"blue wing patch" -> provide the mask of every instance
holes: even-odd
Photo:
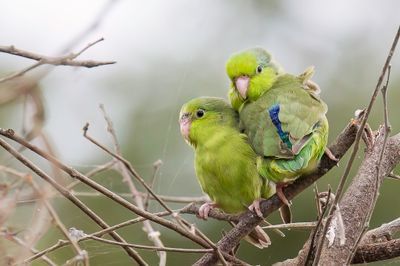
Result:
[[[280,108],[279,104],[275,104],[268,110],[270,118],[271,118],[272,122],[276,128],[277,130],[277,132],[281,140],[286,144],[289,149],[292,149],[292,145],[289,139],[289,135],[287,132],[283,132],[281,125],[281,121],[279,120],[279,116]]]

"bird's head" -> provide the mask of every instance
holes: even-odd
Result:
[[[265,50],[261,48],[251,48],[232,55],[228,60],[226,66],[226,70],[231,82],[231,88],[229,92],[229,97],[233,108],[239,110],[240,106],[247,100],[254,101],[258,99],[264,92],[271,88],[277,77],[281,72],[279,65],[273,61],[270,54]]]
[[[179,116],[179,121],[181,134],[190,145],[196,146],[197,143],[212,134],[216,133],[224,127],[238,128],[238,114],[224,99],[213,97],[200,97],[191,100],[182,106]]]

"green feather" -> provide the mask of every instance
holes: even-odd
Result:
[[[240,76],[247,76],[252,77],[250,81],[252,90],[249,90],[248,100],[255,100],[259,97],[275,82],[278,75],[284,71],[281,68],[272,58],[268,52],[261,48],[252,48],[233,54],[229,59],[226,65],[226,70],[231,82],[231,87],[228,94],[232,106],[235,110],[239,111],[246,99],[243,99],[235,88],[234,83],[235,79]],[[257,73],[257,67],[260,66],[265,70],[260,73]]]
[[[229,59],[227,65],[227,71],[232,83],[229,95],[235,95],[235,89],[234,80],[245,72],[250,80],[246,99],[232,104],[240,113],[240,127],[248,137],[253,148],[260,157],[257,164],[259,173],[265,177],[275,182],[285,182],[293,180],[303,173],[313,170],[318,164],[327,144],[328,132],[328,123],[326,118],[327,106],[319,97],[319,87],[310,80],[313,73],[313,68],[309,68],[299,76],[285,74],[281,71],[277,71],[275,65],[265,67],[261,73],[250,73],[249,69],[255,69],[260,60],[256,58],[260,53],[260,48],[240,52]],[[272,121],[269,110],[275,106],[279,106],[278,122],[280,128],[277,128],[277,121]]]
[[[268,157],[289,158],[293,158],[296,153],[287,148],[282,142],[276,128],[272,122],[269,113],[265,110],[269,110],[274,104],[279,104],[280,108],[279,117],[283,131],[289,133],[291,140],[292,146],[300,145],[299,151],[306,143],[302,143],[304,137],[312,133],[314,125],[324,118],[327,110],[326,104],[313,96],[301,87],[302,85],[295,76],[286,74],[279,77],[272,87],[256,101],[247,103],[242,109],[240,114],[241,124],[249,138],[257,153]]]
[[[323,119],[320,124],[316,127],[310,139],[304,147],[300,151],[300,152],[291,159],[276,159],[268,158],[258,159],[258,169],[260,174],[276,183],[281,182],[290,182],[294,180],[299,176],[303,174],[306,174],[314,170],[317,166],[321,158],[324,153],[327,142],[328,134],[328,124],[326,119]]]
[[[238,213],[246,209],[253,201],[262,197],[269,198],[274,192],[269,185],[269,181],[259,175],[257,168],[256,161],[257,156],[249,144],[246,136],[240,133],[238,126],[238,114],[224,100],[217,98],[203,97],[192,100],[183,106],[181,110],[181,115],[189,116],[191,120],[191,126],[189,136],[189,141],[195,149],[195,169],[198,180],[203,191],[224,211],[230,213]],[[196,111],[200,109],[205,110],[204,116],[200,118],[196,118]]]

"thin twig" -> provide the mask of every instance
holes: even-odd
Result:
[[[239,243],[241,239],[253,230],[262,220],[262,219],[248,211],[242,214],[237,225],[228,232],[226,234],[217,244],[220,248],[222,252],[230,252]],[[332,160],[325,155],[322,158],[317,170],[313,173],[300,177],[292,184],[285,188],[284,193],[286,198],[290,200],[302,191],[313,184],[317,180],[324,175],[337,164],[337,161]],[[339,134],[335,140],[329,147],[336,158],[340,159],[351,146],[354,141],[358,126],[359,121],[356,119],[349,123],[343,131]],[[275,194],[272,197],[260,203],[261,210],[265,218],[274,211],[278,210],[284,204]],[[196,265],[209,265],[215,263],[218,257],[213,254],[206,254],[194,264]],[[199,208],[195,206],[190,206],[190,212],[197,213]],[[215,212],[213,208],[210,212],[213,216]]]
[[[400,239],[395,239],[386,242],[370,244],[363,245],[357,248],[354,256],[351,261],[351,263],[356,264],[358,263],[363,264],[370,262],[381,261],[395,258],[400,256]],[[394,261],[393,265],[397,264]]]
[[[285,234],[278,228],[274,228],[272,227],[272,230],[276,233],[282,237],[285,237]],[[265,219],[263,219],[263,223],[266,225],[263,227],[274,226],[276,226],[272,224]],[[233,224],[232,224],[233,226],[235,225]],[[291,224],[293,224],[292,222]],[[288,223],[287,225],[289,225]]]
[[[114,245],[123,246],[133,247],[133,248],[149,250],[160,251],[169,252],[190,253],[205,253],[214,252],[214,250],[212,249],[192,249],[180,248],[164,247],[140,245],[136,244],[127,243],[123,243],[105,239],[99,237],[93,236],[92,236],[88,238],[91,239],[101,242]]]
[[[31,184],[33,188],[40,197],[47,209],[56,225],[67,239],[71,242],[73,249],[77,252],[77,256],[81,257],[81,261],[83,261],[84,265],[88,266],[89,264],[89,260],[88,255],[86,251],[82,250],[75,240],[72,239],[69,234],[68,231],[62,222],[57,213],[47,199],[46,196],[42,195],[43,194],[39,187],[33,179],[31,179]]]
[[[319,197],[319,192],[318,188],[317,183],[314,183],[314,197],[316,205],[317,211],[317,217],[319,218],[322,214],[322,210]]]
[[[319,228],[322,223],[324,216],[326,212],[329,207],[329,203],[331,198],[331,188],[329,185],[327,200],[326,198],[326,203],[324,208],[322,211],[321,215],[318,217],[318,221],[311,238],[310,248],[308,252],[306,260],[306,264],[312,260],[312,252],[314,248],[315,241],[319,230]],[[320,250],[318,253],[318,248],[314,256],[320,256]],[[321,239],[326,237],[325,236],[325,235],[321,235]]]
[[[57,159],[49,155],[39,148],[27,142],[16,134],[13,130],[8,130],[0,129],[0,134],[19,143],[54,164],[73,178],[77,179],[94,189],[100,192],[119,204],[137,214],[162,225],[188,238],[204,247],[209,248],[208,244],[200,238],[181,228],[172,222],[156,216],[151,213],[142,210],[128,201],[101,185],[88,178],[79,172],[72,168],[67,166]],[[27,161],[25,157],[17,152],[9,145],[0,138],[0,145],[20,161],[22,162],[36,173],[40,173],[46,175],[38,168],[31,164],[26,164]],[[171,214],[172,210],[170,210]]]
[[[146,209],[143,202],[143,198],[139,195],[137,190],[129,174],[129,170],[121,161],[117,166],[123,178],[123,182],[127,184],[130,191],[138,207],[146,212]],[[104,105],[100,104],[100,108],[103,114],[103,116],[107,124],[107,130],[110,134],[112,138],[114,145],[115,151],[117,155],[121,156],[121,151],[120,147],[114,127],[111,119],[108,115],[105,109]],[[145,220],[143,223],[143,229],[147,234],[148,238],[159,248],[164,248],[164,245],[160,238],[160,233],[154,229],[149,220]],[[158,254],[160,259],[159,266],[165,266],[167,262],[167,253],[161,250]]]
[[[173,196],[161,195],[157,194],[157,196],[161,199],[166,202],[177,203],[187,204],[188,203],[201,203],[206,202],[208,198],[204,196],[193,197],[177,196]],[[104,196],[104,195],[98,192],[96,192],[76,191],[72,190],[71,192],[75,195],[77,196],[84,197],[95,197]],[[123,197],[128,198],[132,198],[132,194],[128,193],[115,193]],[[138,194],[142,197],[146,197],[147,193],[141,192],[138,191]],[[149,199],[152,200],[156,200],[150,195],[149,194]]]
[[[393,179],[400,180],[400,175],[397,175],[392,172],[393,173],[391,173],[387,176]]]
[[[383,98],[384,118],[384,137],[382,146],[377,167],[377,172],[375,188],[374,193],[374,200],[373,202],[375,203],[378,196],[379,180],[379,179],[381,172],[381,166],[384,153],[389,135],[391,131],[391,126],[389,122],[388,114],[387,97],[387,91],[389,83],[391,70],[391,65],[389,64],[387,72],[387,77],[385,85],[383,86],[381,90]],[[372,211],[370,211],[366,221],[366,226],[368,227],[372,214]],[[372,210],[373,210],[375,205],[374,203],[371,209]]]
[[[161,160],[157,160],[157,161],[153,163],[153,173],[152,178],[150,184],[150,188],[153,189],[155,184],[156,178],[160,169],[162,165],[162,161]],[[150,195],[149,192],[147,192],[145,197],[144,198],[144,209],[147,210],[148,210],[149,202]]]
[[[371,206],[369,210],[367,210],[367,215],[366,219],[364,223],[364,228],[361,233],[358,237],[351,249],[352,253],[348,258],[348,262],[350,262],[354,255],[357,250],[357,247],[366,232],[367,232],[372,215],[377,199],[379,191],[380,182],[381,168],[382,161],[386,146],[389,135],[391,131],[391,127],[389,123],[388,115],[387,100],[387,91],[390,78],[391,68],[390,63],[388,66],[385,85],[381,88],[381,92],[383,97],[384,117],[384,137],[381,150],[379,156],[378,162],[376,166],[376,172],[377,172],[375,180],[375,188],[373,191],[373,198]]]
[[[135,171],[130,162],[118,154],[111,151],[106,147],[87,134],[88,129],[89,127],[89,123],[87,123],[83,128],[84,133],[84,137],[103,150],[115,158],[122,162],[129,174],[136,178],[146,189],[163,207],[173,215],[173,217],[181,227],[178,229],[181,229],[181,232],[186,231],[184,235],[188,237],[194,241],[191,237],[195,237],[196,241],[202,240],[206,242],[196,242],[202,245],[206,243],[216,249],[216,251],[222,263],[224,263],[224,259],[222,254],[212,241],[210,240],[202,233],[196,228],[198,232],[198,237],[197,235],[193,235],[186,225],[190,224],[181,217],[180,217],[178,213],[173,213],[171,209],[164,203],[162,199],[159,198],[147,184],[141,176]],[[136,196],[135,194],[136,189],[134,187],[130,187],[132,193]],[[134,207],[142,211],[142,209]],[[151,214],[146,211],[143,210],[146,213]],[[158,218],[157,216],[153,218]],[[138,214],[142,216],[144,215]]]
[[[80,42],[101,26],[101,24],[105,19],[110,12],[116,5],[119,1],[120,0],[109,0],[108,2],[104,4],[100,10],[92,20],[92,22],[88,25],[79,33],[73,38],[61,49],[60,54],[64,54],[70,51],[71,50]]]
[[[290,229],[306,229],[306,230],[315,228],[317,224],[317,222],[295,222],[297,223],[280,224],[264,226],[261,227],[264,229]]]
[[[81,201],[62,186],[57,183],[54,179],[49,176],[24,156],[17,151],[6,142],[0,138],[0,146],[1,146],[26,166],[51,185],[80,209],[86,214],[94,221],[103,228],[109,227],[107,223],[106,223],[96,214]],[[126,252],[141,265],[147,265],[145,261],[137,254],[137,252],[127,247],[125,247]],[[126,241],[116,233],[111,231],[110,235],[116,240],[123,242]],[[10,131],[5,131],[0,128],[0,134],[4,134],[7,135],[11,133]],[[18,137],[19,143],[22,144],[22,143],[27,144],[22,138]],[[51,156],[41,150],[40,152],[47,157]]]
[[[368,231],[363,237],[361,241],[361,244],[368,244],[386,241],[391,240],[392,237],[395,233],[400,232],[400,218],[398,218],[390,222],[383,224],[379,227]]]
[[[332,242],[332,237],[329,245],[324,245],[321,256],[320,265],[348,265],[353,252],[352,248],[355,246],[365,227],[365,222],[372,205],[373,205],[376,174],[376,166],[378,163],[384,136],[384,128],[380,127],[372,149],[367,150],[363,160],[360,165],[357,172],[342,199],[340,202],[340,212],[343,218],[343,223],[345,230],[346,241],[336,241]],[[381,185],[384,179],[400,161],[400,132],[396,135],[389,137],[382,164],[379,186]],[[340,233],[340,227],[333,231],[330,226],[331,235]],[[334,219],[339,219],[335,211]]]
[[[192,197],[186,196],[177,196],[159,195],[157,196],[166,202],[185,204],[192,203],[203,203],[209,199],[205,196]],[[71,194],[77,197],[100,197],[105,195],[99,192],[95,192],[81,191],[70,190]],[[221,212],[219,216],[213,215],[209,217],[214,218],[221,220],[230,221],[237,221],[239,216],[235,215],[226,214]],[[32,194],[32,196],[28,198],[25,195],[18,198],[18,202],[22,203],[26,203],[36,201],[38,198],[34,196],[36,194]],[[0,170],[19,177],[23,178],[26,174],[17,172],[11,168],[7,168],[13,172],[13,174],[4,168],[0,164]],[[122,197],[126,198],[130,198],[133,196],[129,193],[116,193],[116,194]],[[147,193],[138,191],[138,194],[142,197],[146,197]],[[71,185],[75,186],[76,182],[81,183],[80,181],[70,183],[67,187],[68,190]],[[182,213],[194,213],[191,211],[187,212],[188,209],[182,209]],[[151,200],[155,200],[150,194],[149,199]],[[18,173],[21,175],[14,175]]]
[[[13,46],[0,46],[0,52],[6,53],[19,56],[37,61],[34,65],[29,66],[22,70],[10,75],[0,79],[0,83],[4,82],[23,75],[27,72],[42,65],[64,66],[83,67],[90,68],[104,65],[115,64],[115,61],[105,61],[83,60],[74,60],[81,54],[92,46],[105,39],[101,38],[88,44],[77,53],[72,53],[66,56],[52,57],[38,54],[20,49],[16,48]]]
[[[210,246],[212,246],[213,249],[216,253],[219,258],[220,262],[225,266],[228,266],[228,262],[225,259],[222,253],[219,248],[215,245],[215,243],[210,240],[206,235],[195,227],[194,227],[197,234],[199,234],[202,238],[206,240]]]
[[[82,237],[77,240],[79,242],[88,240],[91,236],[102,236],[109,233],[126,226],[141,222],[146,220],[146,218],[140,217],[138,218],[132,219],[113,226],[110,226],[104,229]],[[32,261],[44,255],[54,251],[67,245],[72,244],[68,241],[64,240],[63,241],[59,240],[58,242],[51,246],[41,251],[36,253],[31,257],[25,260],[24,263],[27,263]],[[165,216],[170,215],[170,213],[165,211],[163,212],[153,214],[162,217],[160,216]]]
[[[172,213],[172,211],[152,190],[147,184],[141,176],[134,170],[129,161],[128,161],[119,155],[111,151],[103,145],[101,144],[93,138],[88,135],[87,132],[89,127],[89,123],[85,123],[87,124],[83,127],[84,134],[83,134],[85,138],[86,138],[94,144],[113,157],[117,159],[125,165],[131,175],[137,179],[146,189],[164,208]]]
[[[112,160],[91,170],[84,174],[89,178],[90,178],[98,174],[111,168],[116,162],[116,160]],[[78,181],[80,180],[76,180],[67,185],[67,189],[70,190],[71,190],[77,185],[82,182]]]
[[[351,169],[357,153],[358,152],[360,140],[373,105],[375,101],[380,88],[389,66],[400,36],[400,26],[394,39],[388,55],[380,75],[376,86],[368,106],[363,116],[358,130],[356,136],[354,143],[353,149],[349,159],[346,165],[345,170],[341,178],[337,189],[335,194],[336,196],[334,201],[329,210],[327,217],[328,217],[322,233],[323,237],[326,234],[332,220],[334,211],[336,210],[336,207],[342,196],[344,189],[344,187]],[[319,245],[323,246],[325,238],[322,238]],[[314,261],[314,264],[317,265],[319,261]]]
[[[17,237],[15,233],[10,232],[7,230],[2,230],[0,233],[0,235],[4,236],[4,238],[14,242],[15,243],[25,248],[30,250],[30,252],[34,254],[38,252],[34,247],[30,247],[25,241],[18,237]],[[57,264],[55,263],[49,258],[45,255],[41,256],[41,259],[49,265],[52,266],[57,266]]]

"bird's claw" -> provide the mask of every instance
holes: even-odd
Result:
[[[279,184],[279,182],[276,186],[276,193],[277,195],[284,204],[288,206],[291,206],[291,203],[290,202],[286,197],[283,192],[282,188],[285,187],[285,184]]]
[[[337,162],[339,161],[328,147],[325,148],[325,153],[328,157],[330,159],[336,162]]]
[[[199,207],[198,216],[200,218],[206,220],[208,219],[208,215],[210,210],[217,206],[217,204],[212,202],[207,202],[205,203]]]
[[[368,149],[370,149],[372,148],[374,144],[375,138],[374,134],[372,130],[368,124],[365,124],[364,131],[362,135],[362,137]]]
[[[263,215],[261,211],[260,204],[260,203],[262,199],[258,199],[254,200],[252,204],[248,207],[249,210],[256,213],[256,215],[262,218],[263,218]]]

